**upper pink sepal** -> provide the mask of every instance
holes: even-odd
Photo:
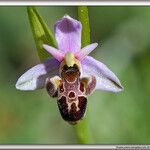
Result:
[[[61,20],[56,23],[54,28],[55,36],[58,46],[58,49],[64,52],[65,53],[69,51],[73,52],[73,53],[79,50],[80,50],[81,46],[81,34],[82,26],[80,22],[74,19],[67,15],[65,16],[64,16]]]

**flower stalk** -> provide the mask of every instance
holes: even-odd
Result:
[[[83,47],[90,44],[90,26],[89,22],[88,9],[86,6],[78,6],[78,18],[82,25],[81,47]],[[91,142],[89,126],[88,120],[89,122],[88,114],[88,110],[87,108],[86,117],[76,125],[75,126],[75,130],[77,137],[77,139],[80,144],[90,144]]]
[[[89,21],[88,8],[85,6],[78,6],[78,17],[82,25],[82,40],[81,38],[82,47],[86,47],[85,46],[90,44],[90,26]]]

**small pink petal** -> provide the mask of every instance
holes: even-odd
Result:
[[[81,46],[81,34],[82,26],[80,22],[74,19],[67,15],[68,16],[64,16],[61,20],[56,23],[54,29],[55,33],[55,37],[58,44],[58,49],[64,52],[65,53],[69,51],[73,52],[73,53],[79,50],[80,50]]]
[[[64,56],[64,54],[63,54],[57,49],[48,45],[44,44],[43,43],[43,48],[49,53],[56,59],[60,62],[63,60]]]
[[[77,52],[76,51],[75,56],[78,60],[82,60],[83,59],[90,53],[98,46],[98,43],[95,43],[88,45],[83,48]]]
[[[56,58],[51,58],[53,59],[47,59],[43,62],[33,67],[23,74],[18,80],[16,84],[16,88],[20,90],[34,90],[39,89],[44,87],[45,85],[46,78],[51,77],[52,77],[59,74],[59,68],[60,62],[55,59]]]

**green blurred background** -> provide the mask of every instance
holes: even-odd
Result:
[[[91,55],[105,63],[119,78],[124,86],[124,91],[117,94],[107,92],[99,91],[94,92],[89,98],[88,105],[88,112],[90,132],[93,140],[93,144],[150,144],[150,7],[89,7],[89,11],[91,28],[91,42],[98,42],[99,46]],[[18,77],[31,67],[39,62],[33,37],[31,31],[26,10],[26,7],[0,7],[0,144],[76,144],[77,142],[75,133],[73,127],[64,121],[60,116],[55,99],[51,99],[47,94],[45,89],[32,92],[19,91],[15,89],[15,84]],[[77,7],[52,7],[37,7],[39,11],[52,30],[55,22],[65,14],[68,14],[73,17],[77,17]]]

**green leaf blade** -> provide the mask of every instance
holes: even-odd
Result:
[[[28,16],[30,24],[32,31],[36,46],[39,57],[41,61],[49,57],[50,57],[50,53],[49,55],[47,51],[46,53],[46,49],[45,51],[42,46],[43,44],[47,44],[53,46],[53,47],[57,47],[57,45],[54,37],[53,34],[49,28],[40,15],[37,11],[35,7],[34,7],[28,6],[30,7],[27,7]]]

